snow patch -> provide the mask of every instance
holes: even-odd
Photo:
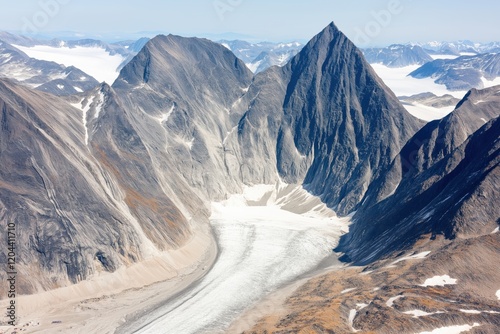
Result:
[[[192,150],[193,145],[195,140],[194,136],[191,140],[187,141],[184,142],[184,144],[189,148],[187,149]]]
[[[58,89],[62,90],[66,87],[64,85],[60,84],[58,84],[57,87]]]
[[[99,116],[101,111],[104,104],[105,97],[101,90],[98,94],[95,98],[94,97],[93,103],[96,103],[96,99],[97,99],[97,103],[95,107],[95,110],[94,119],[97,119]]]
[[[355,309],[350,310],[348,319],[350,328],[351,328],[352,332],[358,332],[361,330],[356,330],[353,326],[353,322],[356,316],[358,311],[362,310],[362,309],[367,307],[370,304],[357,304]]]
[[[162,115],[158,120],[159,123],[162,124],[168,121],[168,120],[174,111],[175,107],[175,103],[167,113]]]
[[[498,227],[490,234],[495,234],[499,232],[500,230],[500,228]]]
[[[356,288],[348,288],[350,289],[346,289],[342,291],[341,290],[341,294],[343,294],[356,290]]]
[[[491,80],[489,80],[484,77],[481,78],[481,79],[483,83],[484,87],[482,88],[489,88],[495,86],[500,85],[500,77],[496,77],[495,79]]]
[[[415,318],[416,318],[433,315],[437,314],[441,314],[445,312],[443,312],[437,311],[439,312],[428,313],[424,311],[416,309],[417,310],[414,310],[403,312],[405,314],[411,315]]]
[[[349,313],[348,322],[349,320],[349,325],[353,333],[354,332],[359,332],[359,330],[356,330],[353,326],[353,322],[357,314],[357,310],[355,309],[351,309]]]
[[[355,309],[353,309],[349,311],[349,326],[353,332],[354,333],[360,332],[356,329],[354,327],[354,318],[356,318],[356,314],[359,312]]]
[[[496,296],[499,301],[500,299],[500,291],[499,289],[496,293]]]
[[[86,103],[88,104],[84,107],[82,106],[83,100],[78,103],[72,104],[70,104],[74,107],[82,111],[82,123],[84,128],[85,134],[85,144],[88,145],[89,139],[89,133],[87,125],[87,118],[88,112],[90,109],[90,104],[92,103]]]
[[[469,331],[473,328],[475,327],[479,327],[481,325],[477,323],[475,323],[471,326],[472,325],[466,325],[458,326],[460,325],[454,326],[444,327],[436,329],[430,332],[422,332],[419,334],[458,334]]]
[[[426,251],[418,254],[401,258],[397,260],[390,264],[393,265],[403,261],[410,260],[424,259],[425,258],[432,252],[430,251]]]
[[[469,310],[461,309],[459,310],[463,313],[472,314],[480,314],[483,312],[475,310]]]
[[[262,60],[258,61],[254,63],[248,63],[246,64],[249,69],[254,73],[255,73],[257,69],[258,69],[262,62]]]
[[[358,303],[357,305],[356,303],[358,311],[363,309],[369,306],[369,304],[362,303]]]
[[[455,285],[456,285],[457,279],[452,278],[448,275],[444,275],[442,276],[435,276],[426,280],[421,286],[423,287],[436,286]]]
[[[395,301],[401,298],[403,298],[403,295],[399,295],[399,296],[389,298],[387,302],[386,301],[386,306],[389,307],[393,307]]]
[[[454,55],[438,54],[436,55],[430,55],[433,60],[443,59],[444,60],[453,60],[458,58],[459,56]]]
[[[222,142],[222,144],[224,147],[229,137],[237,130],[238,126],[234,126],[226,135]]]

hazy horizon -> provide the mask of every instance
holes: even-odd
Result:
[[[384,46],[395,43],[468,40],[485,43],[500,40],[497,14],[500,10],[500,2],[479,1],[472,7],[447,0],[438,2],[427,0],[417,1],[407,0],[362,0],[352,4],[338,1],[313,0],[306,3],[300,1],[226,0],[218,0],[182,2],[151,0],[147,6],[137,1],[120,2],[113,0],[102,3],[92,0],[83,3],[72,0],[41,0],[34,2],[9,2],[0,0],[4,8],[0,15],[0,30],[20,34],[63,38],[93,38],[112,41],[150,37],[160,33],[202,37],[213,39],[242,39],[252,41],[307,41],[319,32],[332,21],[352,40],[359,46]]]

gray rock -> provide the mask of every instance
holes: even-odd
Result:
[[[370,262],[394,251],[410,247],[418,239],[427,234],[436,235],[441,234],[448,238],[460,237],[465,238],[488,234],[497,226],[500,213],[496,201],[498,197],[498,176],[500,124],[499,116],[500,104],[500,86],[481,91],[471,90],[460,103],[456,110],[442,120],[431,122],[424,127],[407,143],[393,163],[392,167],[378,180],[371,185],[363,205],[354,217],[355,221],[349,234],[343,238],[337,250],[347,253],[345,259],[361,264]]]

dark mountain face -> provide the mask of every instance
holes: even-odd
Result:
[[[374,48],[364,49],[363,52],[366,59],[370,64],[380,63],[389,67],[403,67],[413,65],[424,65],[425,63],[433,61],[433,59],[422,47],[415,45],[392,45],[386,48]]]
[[[338,249],[347,253],[346,258],[359,263],[368,263],[395,250],[411,246],[416,240],[426,234],[436,235],[441,234],[448,238],[462,237],[466,238],[490,233],[496,227],[500,213],[493,199],[498,198],[499,156],[500,121],[498,117],[500,108],[499,86],[482,91],[471,90],[453,113],[441,120],[429,123],[410,139],[385,175],[371,185],[363,205],[355,216],[355,222],[348,236],[343,238]]]
[[[283,105],[285,118],[280,130],[280,138],[285,138],[289,130],[294,145],[299,153],[310,158],[311,162],[307,170],[303,170],[304,182],[310,191],[319,195],[340,214],[346,214],[356,208],[372,180],[377,176],[379,170],[385,169],[411,135],[421,127],[422,123],[408,114],[396,98],[377,76],[366,62],[361,53],[333,24],[313,39],[285,70],[290,74],[290,81]],[[296,176],[287,166],[291,158],[278,160],[278,168],[286,180],[297,182]],[[284,139],[278,142],[278,150],[284,150],[288,144]]]
[[[474,56],[463,56],[453,60],[439,59],[426,64],[409,74],[411,76],[415,78],[435,78],[435,82],[439,84],[444,84],[450,90],[468,90],[472,88],[482,89],[484,86],[482,79],[483,77],[489,80],[492,80],[500,76],[500,54],[487,53]]]
[[[93,89],[99,83],[95,79],[77,68],[72,66],[68,67],[52,62],[39,60],[31,58],[18,49],[7,43],[0,41],[0,76],[9,78],[17,81],[29,87],[56,95],[61,96],[65,96],[75,94]]]

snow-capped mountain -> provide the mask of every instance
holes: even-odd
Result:
[[[447,89],[452,90],[467,90],[473,88],[482,88],[491,85],[489,82],[495,82],[500,76],[500,53],[491,53],[487,54],[482,54],[474,56],[464,56],[454,59],[438,59],[426,64],[408,75],[418,79],[425,78],[432,78],[436,83],[446,85]]]
[[[376,64],[376,63],[385,65],[389,67],[404,67],[412,65],[422,65],[434,59],[418,45],[408,45],[396,44],[385,48],[373,48],[363,49],[364,56],[370,64]]]
[[[218,42],[229,49],[239,58],[244,61],[247,66],[255,73],[260,72],[272,66],[283,66],[294,56],[300,51],[303,46],[300,42],[280,43],[276,43],[266,42],[254,43],[238,40],[229,41],[223,40]]]
[[[98,84],[97,80],[77,68],[72,66],[66,67],[57,63],[31,58],[20,50],[5,42],[0,41],[0,76],[9,78],[30,87],[57,95],[68,95],[86,91],[93,88]]]
[[[440,42],[436,41],[424,43],[416,43],[431,54],[446,55],[452,55],[459,56],[465,54],[495,53],[500,52],[500,42],[481,43],[465,40],[464,41],[446,42]]]
[[[147,38],[142,38],[136,41],[126,41],[114,43],[108,43],[98,40],[91,39],[69,40],[61,40],[57,39],[47,40],[41,40],[20,36],[5,32],[0,32],[0,39],[12,45],[30,57],[35,59],[55,62],[68,67],[72,66],[80,69],[88,73],[99,81],[105,81],[111,84],[117,77],[122,67],[132,59],[148,40]]]
[[[265,52],[263,52],[250,63],[247,65],[252,72],[257,73],[261,72],[268,68],[272,66],[283,66],[287,64],[300,50],[299,49],[285,50],[273,50],[275,49]]]

